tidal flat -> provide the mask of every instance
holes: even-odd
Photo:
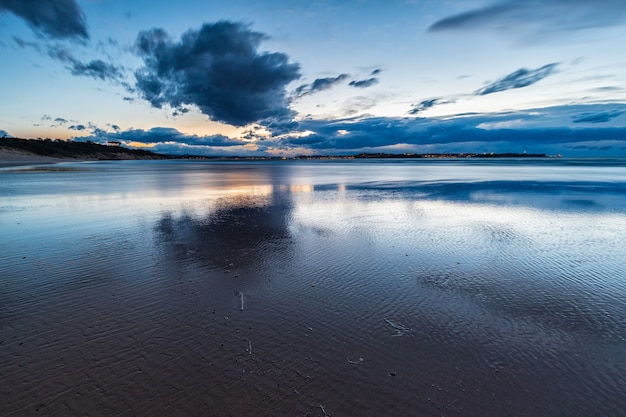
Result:
[[[619,416],[626,405],[626,159],[541,159],[483,160],[253,161],[124,161],[79,162],[0,168],[0,415],[5,416],[357,416]]]

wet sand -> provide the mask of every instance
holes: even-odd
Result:
[[[264,165],[218,166],[212,178],[201,164],[168,172],[171,163],[148,165],[159,168],[154,173],[137,164],[97,163],[87,172],[55,172],[3,178],[4,190],[30,190],[17,198],[7,193],[0,208],[2,226],[0,280],[0,416],[119,416],[523,416],[620,415],[626,407],[623,391],[626,381],[626,322],[623,247],[623,213],[584,210],[554,213],[534,207],[466,203],[445,187],[449,201],[367,187],[362,190],[302,183],[310,176],[309,165],[295,172]],[[475,191],[504,195],[491,185]],[[562,197],[579,205],[581,198]]]

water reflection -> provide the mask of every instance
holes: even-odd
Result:
[[[225,176],[224,188],[212,186],[210,194],[219,198],[197,200],[192,210],[166,211],[159,216],[154,229],[159,248],[183,264],[191,262],[236,273],[264,277],[283,274],[334,281],[337,286],[371,299],[372,293],[387,294],[395,288],[417,282],[436,300],[453,295],[509,320],[528,320],[548,331],[567,332],[574,329],[581,334],[613,337],[626,331],[622,324],[626,281],[617,277],[626,267],[623,257],[626,247],[623,238],[626,234],[625,197],[620,184],[523,182],[431,183],[415,185],[402,182],[393,187],[359,183],[346,186],[330,184],[302,184],[303,178],[293,166],[277,170],[253,169],[254,182],[262,178],[271,183],[249,187],[239,185],[245,176]],[[294,174],[289,185],[285,172]],[[499,336],[515,338],[515,333]]]
[[[63,403],[82,409],[97,398],[119,415],[126,411],[119,406],[147,398],[140,410],[182,408],[192,400],[221,398],[232,415],[255,415],[270,397],[303,415],[322,402],[337,414],[382,415],[442,414],[493,415],[517,414],[566,416],[578,413],[617,415],[624,409],[626,309],[626,197],[624,171],[619,165],[532,163],[417,163],[409,161],[376,163],[213,163],[184,161],[72,164],[73,171],[0,172],[0,247],[3,257],[0,266],[0,327],[2,331],[0,370],[12,395],[0,407],[0,413],[11,415],[32,405],[31,391],[43,398],[54,398],[50,414],[62,414]],[[246,309],[241,311],[239,302],[244,292]],[[89,389],[82,399],[75,387]],[[207,415],[215,404],[201,404]]]
[[[165,250],[172,251],[179,260],[185,262],[195,260],[216,267],[230,269],[248,266],[260,259],[272,256],[270,252],[274,242],[289,238],[287,223],[292,203],[281,195],[258,193],[258,189],[238,189],[237,192],[230,192],[228,198],[223,198],[213,207],[202,214],[191,215],[187,213],[167,213],[158,220],[155,227],[156,239],[163,245]]]
[[[345,187],[318,178],[306,186],[295,168],[291,177],[268,175],[267,193],[255,194],[252,189],[237,189],[240,194],[223,191],[218,203],[198,207],[194,216],[179,212],[166,212],[157,221],[154,234],[160,250],[199,274],[207,267],[231,272],[227,282],[237,291],[244,289],[256,316],[273,323],[279,316],[281,325],[275,325],[273,352],[318,358],[309,349],[319,352],[335,366],[345,365],[345,355],[361,355],[374,362],[389,363],[396,354],[402,358],[402,370],[418,380],[443,373],[460,382],[472,374],[472,383],[484,390],[499,393],[518,409],[530,398],[538,412],[557,416],[579,408],[617,411],[613,399],[624,381],[625,362],[619,358],[623,352],[626,317],[625,243],[626,221],[621,184],[486,181],[477,183],[439,182],[417,183],[406,180],[396,183],[347,182]],[[389,342],[394,332],[388,321],[410,330],[398,337],[406,342]],[[408,396],[414,394],[409,384],[394,388]],[[557,410],[548,397],[572,405]],[[306,329],[321,330],[312,341]],[[474,393],[482,405],[488,399],[481,393]],[[472,414],[480,414],[481,406],[474,406]],[[362,383],[357,375],[350,383]]]

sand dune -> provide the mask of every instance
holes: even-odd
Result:
[[[11,149],[0,148],[0,167],[4,167],[24,165],[54,163],[75,160],[71,158],[62,158],[43,156],[27,152],[23,152]]]

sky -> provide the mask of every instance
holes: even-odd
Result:
[[[0,137],[71,139],[101,143],[118,142],[125,146],[178,155],[250,156],[341,155],[360,153],[521,152],[569,156],[626,156],[626,0],[349,0],[345,1],[243,0],[215,1],[205,0],[0,0]]]

